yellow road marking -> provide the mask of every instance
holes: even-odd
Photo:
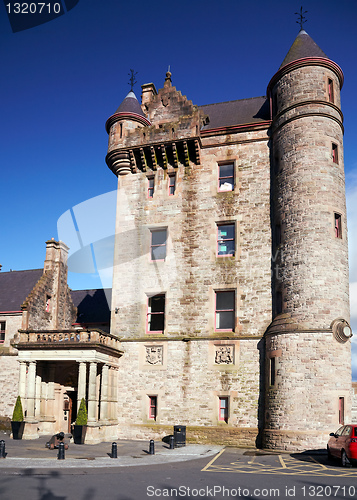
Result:
[[[208,468],[222,455],[225,450],[225,448],[223,448],[208,464],[200,471],[206,471],[207,469]]]
[[[324,465],[317,461],[314,457],[310,456],[309,456],[314,462],[318,464],[324,469],[328,470],[328,468]]]
[[[253,464],[255,460],[256,456],[255,457],[254,455],[252,460],[247,463],[249,464]]]
[[[282,457],[282,455],[279,455],[278,457],[281,464],[283,468],[287,468],[287,467]]]

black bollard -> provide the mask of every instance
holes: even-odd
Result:
[[[150,455],[154,455],[155,453],[155,449],[154,440],[150,440],[149,449],[149,453]]]
[[[57,459],[60,460],[64,460],[65,458],[65,446],[63,442],[60,442],[58,446],[58,452]]]
[[[5,442],[4,440],[0,440],[0,458],[6,458],[5,446]]]
[[[175,436],[171,435],[169,437],[169,449],[174,449],[174,437]]]
[[[117,444],[118,443],[114,442],[113,441],[112,446],[111,458],[117,458]]]

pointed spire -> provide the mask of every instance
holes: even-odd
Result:
[[[120,113],[134,113],[139,115],[145,117],[145,115],[139,103],[135,94],[131,89],[130,91],[120,105],[116,111],[115,114]]]
[[[305,30],[301,29],[291,47],[283,61],[280,68],[294,61],[301,59],[312,57],[319,57],[328,58],[327,56],[312,39],[306,32]]]

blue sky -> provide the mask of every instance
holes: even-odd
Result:
[[[135,68],[138,82],[134,90],[139,98],[142,84],[153,81],[158,89],[162,86],[167,68],[171,67],[173,84],[197,105],[265,95],[267,84],[280,65],[299,31],[295,13],[301,5],[289,0],[255,0],[250,2],[235,0],[184,0],[176,3],[162,0],[124,2],[119,0],[80,0],[77,6],[58,19],[25,31],[12,33],[4,4],[0,4],[0,63],[2,68],[0,109],[1,227],[2,242],[0,256],[3,271],[43,267],[45,248],[44,242],[51,237],[57,238],[57,222],[63,214],[87,200],[115,190],[117,180],[105,164],[107,137],[104,126],[106,120],[117,108],[129,90],[129,68]],[[352,325],[357,333],[357,137],[356,61],[357,37],[356,31],[357,4],[354,0],[309,0],[303,6],[308,21],[303,27],[327,55],[342,67],[346,79],[342,92],[342,108],[345,119],[345,163],[349,216],[351,301]],[[101,287],[101,282],[95,273],[83,274],[69,273],[69,284],[73,289]],[[101,221],[109,233],[113,218],[108,208]]]

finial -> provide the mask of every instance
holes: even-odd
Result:
[[[305,14],[309,11],[304,11],[303,13],[303,8],[301,5],[300,12],[298,12],[294,13],[300,17],[300,19],[296,21],[299,25],[300,23],[300,29],[303,30],[303,24],[307,21],[304,15],[302,14]]]
[[[130,69],[130,73],[127,75],[130,76],[129,83],[129,84],[131,87],[131,89],[129,90],[133,91],[133,88],[134,86],[137,82],[135,78],[135,77],[138,73],[136,72],[132,69]]]
[[[168,71],[166,72],[166,76],[165,80],[164,87],[171,86],[171,75],[172,75],[170,71],[170,64],[168,67]]]

